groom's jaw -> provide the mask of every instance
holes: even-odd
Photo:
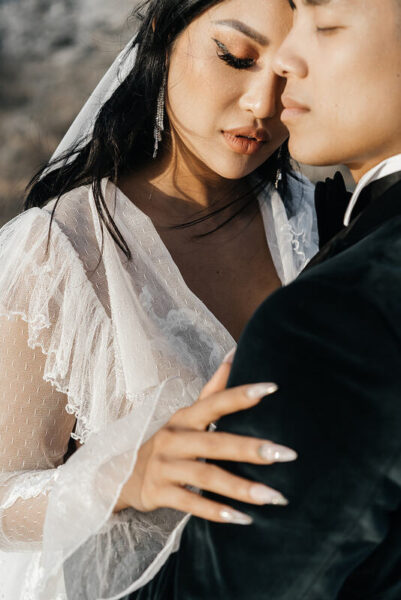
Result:
[[[401,152],[401,0],[289,0],[294,8],[294,27],[277,53],[275,64],[277,74],[288,79],[283,96],[284,111],[282,117],[290,132],[290,149],[293,157],[302,162],[320,165],[343,163],[348,165],[357,180],[373,166],[388,157]]]

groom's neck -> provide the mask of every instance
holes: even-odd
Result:
[[[400,144],[392,148],[360,161],[346,164],[346,165],[350,170],[353,177],[357,184],[363,176],[372,169],[381,163],[385,160],[397,155],[401,153],[401,142]]]

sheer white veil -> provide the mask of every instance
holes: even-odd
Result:
[[[75,119],[53,154],[51,158],[52,162],[60,160],[45,170],[42,175],[42,179],[47,174],[60,166],[63,162],[62,158],[65,152],[80,142],[88,141],[92,135],[96,119],[102,107],[111,97],[118,87],[127,77],[134,67],[136,61],[138,48],[135,44],[136,34],[135,34],[120,53],[94,90]],[[68,164],[75,157],[73,156],[66,160],[64,164]]]

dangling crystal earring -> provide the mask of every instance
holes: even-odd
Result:
[[[276,190],[278,190],[280,181],[282,180],[282,170],[280,166],[279,166],[277,170],[275,182],[275,186]],[[278,162],[281,160],[282,156],[282,147],[280,147],[278,155]]]
[[[165,71],[163,78],[162,85],[159,94],[157,102],[157,106],[156,119],[154,130],[154,139],[155,141],[153,157],[155,159],[158,153],[159,144],[162,140],[162,133],[164,130],[164,120],[165,100],[165,96],[167,80],[167,74]]]

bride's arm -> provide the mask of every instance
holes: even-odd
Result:
[[[0,440],[0,548],[8,551],[33,550],[40,547],[49,493],[58,475],[76,418],[65,411],[67,397],[43,380],[45,357],[39,347],[33,350],[28,346],[28,326],[22,319],[1,317],[0,324]]]

